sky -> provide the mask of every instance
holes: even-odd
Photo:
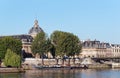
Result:
[[[33,25],[34,24],[34,20],[36,19],[39,21],[39,25],[48,35],[52,34],[55,30],[58,30],[72,33],[76,35],[81,39],[79,40],[89,40],[87,39],[94,40],[99,40],[102,42],[107,42],[116,44],[120,44],[120,0],[0,0],[0,36],[7,35],[13,35],[24,34],[28,34],[28,32]]]

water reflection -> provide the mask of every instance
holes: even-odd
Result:
[[[45,70],[29,70],[25,72],[27,73],[2,73],[0,74],[0,78],[119,78],[120,69],[106,69],[102,70],[98,69],[100,70],[94,69],[89,69],[85,70],[81,69],[47,69]]]
[[[32,77],[36,76],[36,78],[40,78],[38,77],[45,78],[76,78],[74,77],[75,73],[75,70],[68,70],[62,69],[64,70],[58,69],[60,70],[56,69],[51,69],[53,70],[39,70],[27,71],[25,75],[25,77],[34,78]]]
[[[0,78],[23,78],[22,76],[22,72],[21,74],[19,73],[0,73]]]

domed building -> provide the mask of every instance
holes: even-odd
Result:
[[[32,36],[34,38],[38,33],[43,32],[45,32],[41,29],[43,28],[40,28],[38,24],[38,20],[35,20],[34,22],[34,26],[30,29],[28,34]]]
[[[21,39],[23,44],[22,46],[24,47],[22,49],[26,51],[24,52],[32,53],[31,48],[31,44],[36,35],[41,32],[45,32],[42,30],[43,29],[39,27],[38,20],[35,20],[34,23],[33,27],[29,30],[28,35],[25,35],[23,36],[27,36]],[[26,39],[25,40],[25,38],[26,38]]]
[[[22,43],[22,50],[23,50],[27,53],[32,53],[31,48],[31,44],[34,38],[38,33],[43,32],[45,32],[41,29],[43,28],[40,28],[38,24],[38,20],[35,20],[34,23],[33,27],[29,30],[28,34],[14,35],[7,35],[10,37],[17,38],[15,39],[20,39]],[[6,37],[8,36],[0,36],[0,38]]]

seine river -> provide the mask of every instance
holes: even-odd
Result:
[[[85,69],[87,70],[79,69],[47,69],[45,70],[29,70],[25,72],[27,73],[0,73],[0,78],[120,78],[120,69]]]

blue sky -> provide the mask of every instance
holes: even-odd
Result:
[[[49,35],[55,30],[59,30],[63,31],[70,32],[78,36],[81,40],[85,40],[89,39],[93,40],[95,39],[99,40],[103,42],[107,42],[120,44],[120,4],[120,0],[0,0],[0,35],[6,35],[23,34],[27,34],[30,28],[33,26],[35,18],[36,19],[38,19],[40,27]]]

